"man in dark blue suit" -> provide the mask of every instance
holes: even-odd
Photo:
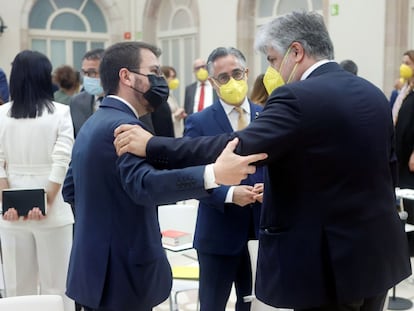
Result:
[[[181,167],[210,161],[216,157],[228,139],[237,136],[240,140],[237,153],[267,152],[264,195],[261,215],[256,290],[257,299],[273,306],[305,310],[335,311],[344,310],[381,311],[389,289],[410,275],[411,271],[406,236],[395,206],[396,163],[393,126],[389,104],[382,91],[367,81],[345,71],[334,61],[333,47],[322,16],[314,12],[293,12],[274,19],[262,27],[256,37],[256,48],[264,53],[275,72],[273,76],[265,79],[276,86],[284,84],[272,92],[261,114],[246,129],[231,135],[175,139],[153,137],[139,128],[130,129],[128,125],[116,129],[116,144],[119,155],[126,151],[137,153],[155,164],[162,157],[164,167]],[[233,184],[231,169],[222,166],[216,183]]]
[[[222,186],[213,190],[209,196],[200,199],[194,241],[200,268],[200,281],[199,294],[201,311],[224,311],[234,282],[237,298],[236,311],[250,310],[250,303],[243,301],[243,297],[251,294],[252,290],[251,267],[247,245],[248,239],[257,239],[260,210],[260,203],[256,202],[254,189],[254,185],[259,182],[263,182],[262,170],[242,181],[241,185],[233,186]],[[252,103],[247,98],[247,79],[248,69],[244,55],[238,49],[221,47],[214,50],[207,59],[207,68],[209,72],[209,80],[220,99],[200,112],[190,115],[186,121],[184,135],[191,137],[215,135],[223,133],[230,133],[245,126],[258,115],[262,107]],[[241,109],[241,116],[237,109]]]
[[[76,207],[76,226],[67,279],[67,295],[82,305],[86,310],[115,311],[135,310],[146,311],[165,300],[169,296],[172,282],[171,271],[162,245],[156,206],[184,199],[201,197],[208,194],[206,190],[215,186],[206,178],[215,170],[215,164],[211,166],[197,166],[177,171],[156,171],[144,159],[128,154],[118,158],[113,145],[113,133],[115,128],[123,123],[144,125],[138,118],[166,102],[169,90],[161,71],[158,59],[160,52],[158,48],[142,42],[124,42],[113,45],[106,50],[100,65],[100,72],[102,85],[107,95],[96,112],[85,122],[78,134],[73,150],[72,159],[63,188],[64,199]],[[247,172],[252,168],[247,167]]]

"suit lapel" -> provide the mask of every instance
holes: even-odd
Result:
[[[224,132],[233,132],[233,129],[231,125],[227,115],[218,99],[217,101],[215,101],[212,107],[213,113],[213,118]]]
[[[80,102],[79,109],[86,118],[93,114],[93,107],[95,99],[95,96],[90,94],[85,91],[84,98],[81,100],[84,102]],[[89,104],[86,104],[87,103]]]
[[[259,114],[261,112],[262,108],[256,105],[252,104],[252,101],[251,103],[249,99],[250,111],[250,119],[251,123],[254,119],[256,119]]]

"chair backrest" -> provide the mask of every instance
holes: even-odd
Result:
[[[158,207],[159,222],[161,231],[172,229],[191,233],[193,236],[195,229],[198,206],[193,203],[187,204],[180,204],[162,205]]]
[[[8,297],[0,299],[0,310],[3,311],[64,311],[63,298],[59,295],[29,295],[27,296],[22,296]]]

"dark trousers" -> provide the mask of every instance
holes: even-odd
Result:
[[[233,256],[210,254],[197,251],[200,270],[199,285],[200,311],[224,311],[230,294],[233,282],[234,283],[237,299],[235,311],[250,311],[250,304],[243,301],[243,296],[251,295],[252,289],[251,267],[249,254],[246,246],[240,254]]]
[[[386,298],[387,292],[380,295],[373,297],[360,300],[353,303],[348,304],[334,305],[330,305],[313,308],[293,309],[296,311],[383,311],[384,303]]]

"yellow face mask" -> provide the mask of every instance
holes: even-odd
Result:
[[[285,84],[285,82],[281,74],[282,69],[286,62],[286,60],[291,48],[289,46],[289,48],[284,56],[280,66],[280,72],[279,71],[275,69],[271,66],[268,67],[263,78],[263,82],[267,92],[269,95],[277,88]],[[296,63],[290,75],[289,76],[287,83],[289,83],[293,80],[295,72],[298,64]]]
[[[405,64],[401,64],[400,69],[400,78],[404,80],[405,81],[409,79],[413,76],[413,71],[411,67]]]
[[[176,78],[172,79],[168,81],[168,86],[170,90],[174,90],[178,88],[179,84],[179,80]]]
[[[225,103],[232,105],[237,105],[241,103],[242,103],[246,96],[248,91],[248,87],[247,83],[245,79],[241,80],[238,81],[233,78],[230,78],[229,82],[219,87],[219,93],[220,99],[221,97]]]
[[[207,80],[208,76],[208,71],[206,69],[202,68],[200,68],[196,73],[196,77],[199,81],[203,82]]]
[[[269,95],[277,88],[285,84],[283,78],[279,72],[271,66],[270,65],[267,69],[263,78],[263,83],[267,92]]]

